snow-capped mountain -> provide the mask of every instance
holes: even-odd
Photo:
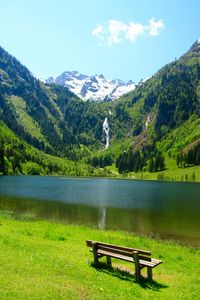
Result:
[[[66,71],[56,78],[51,77],[45,82],[50,83],[55,83],[60,85],[65,86],[72,92],[82,99],[85,100],[105,100],[109,101],[113,100],[130,91],[135,89],[136,85],[130,80],[126,83],[124,81],[117,79],[111,80],[107,80],[103,75],[99,75],[89,76],[81,74],[76,71],[69,72],[71,71]]]

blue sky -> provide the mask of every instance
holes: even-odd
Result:
[[[102,74],[108,79],[117,78],[125,80],[131,79],[136,82],[152,75],[163,66],[186,52],[195,41],[200,38],[200,0],[170,0],[166,1],[158,0],[60,0],[0,0],[1,13],[0,22],[0,45],[26,65],[35,76],[46,79],[50,76],[57,76],[66,70],[70,71],[75,70],[87,75]]]

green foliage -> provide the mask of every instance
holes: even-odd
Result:
[[[170,129],[177,127],[183,123],[184,121],[188,120],[190,116],[194,113],[198,113],[199,109],[199,105],[197,97],[190,74],[190,70],[185,70],[184,66],[179,66],[177,73],[170,69],[167,74],[168,75],[164,74],[162,78],[163,89],[158,98],[158,106],[157,119],[155,124],[155,128],[159,136],[163,136],[165,134],[160,130],[164,125],[166,129],[164,133],[167,133],[167,128]]]
[[[5,154],[4,141],[2,140],[0,140],[0,173],[4,174],[3,175],[7,174],[7,172],[5,164]]]
[[[31,175],[40,175],[44,174],[44,172],[41,166],[40,166],[36,163],[31,162],[27,162],[25,166],[26,174]]]
[[[151,157],[151,159],[149,161],[148,171],[151,173],[151,172],[155,172],[164,170],[165,168],[165,161],[164,157],[161,153],[157,153],[159,154],[156,154],[155,158]]]
[[[177,166],[180,167],[184,167],[194,165],[200,165],[200,143],[198,143],[194,145],[186,152],[180,152],[177,156]]]
[[[87,163],[88,163],[93,167],[97,167],[104,168],[104,167],[112,165],[113,161],[113,158],[111,154],[109,153],[102,153],[104,154],[100,155],[93,156],[87,159]]]
[[[33,147],[21,140],[11,131],[2,123],[0,121],[0,174],[18,174],[41,175],[52,175],[57,174],[79,176],[111,176],[110,170],[104,169],[100,169],[99,170],[100,166],[96,166],[95,169],[86,163],[85,160],[87,161],[91,153],[88,148],[82,145],[69,155],[74,155],[73,159],[77,158],[77,163],[71,160],[50,155],[43,152]],[[102,161],[105,163],[101,167],[102,168],[111,163],[112,155],[104,152],[104,156],[102,156]],[[75,150],[73,147],[71,151]]]
[[[134,171],[137,173],[137,172],[142,171],[142,169],[146,162],[144,158],[140,153],[139,151],[134,151],[130,149],[128,152],[124,151],[117,159],[116,162],[116,166],[118,169],[119,173],[129,172]]]

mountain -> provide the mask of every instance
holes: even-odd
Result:
[[[137,85],[134,90],[113,101],[83,101],[65,87],[52,81],[47,84],[36,79],[24,65],[0,47],[0,173],[6,164],[10,173],[30,173],[29,163],[33,164],[33,172],[45,174],[60,173],[79,175],[85,175],[114,176],[118,171],[122,173],[134,172],[136,178],[138,173],[160,171],[165,169],[164,159],[171,162],[178,173],[177,161],[178,165],[186,167],[200,164],[200,43],[198,39],[187,52],[178,59],[165,66],[150,78],[141,84]],[[87,77],[76,72],[70,78],[77,77],[77,82],[88,81]],[[100,76],[90,79],[97,84],[104,81],[104,77]],[[120,87],[121,81],[117,80],[111,83]],[[51,155],[50,159],[45,155]],[[57,162],[58,156],[61,161]],[[170,164],[165,167],[170,168]]]
[[[91,76],[83,75],[76,71],[66,71],[56,78],[51,77],[45,82],[50,83],[55,83],[66,87],[80,98],[83,100],[101,100],[110,101],[114,100],[127,93],[135,89],[136,85],[130,80],[126,83],[120,79],[108,80],[102,75],[97,75]]]
[[[132,94],[131,104],[132,108],[137,106],[137,118],[136,133],[148,129],[145,127],[152,125],[154,129],[158,139],[160,139],[173,129],[178,127],[190,118],[194,114],[199,117],[200,107],[200,43],[198,39],[186,53],[177,60],[165,66],[134,92]]]
[[[198,39],[192,46],[189,51],[188,54],[193,53],[195,53],[196,51],[197,55],[200,50],[200,39]]]
[[[60,156],[71,158],[75,157],[77,152],[80,152],[80,143],[88,147],[99,148],[102,143],[103,136],[102,125],[108,111],[105,105],[101,106],[97,103],[86,103],[81,100],[66,88],[55,84],[49,86],[45,84],[33,77],[29,70],[16,59],[8,53],[2,48],[0,48],[0,120],[19,137],[31,145],[45,152]]]
[[[124,113],[132,118],[129,134],[132,134],[132,142],[128,152],[122,152],[117,164],[123,172],[133,170],[133,161],[142,161],[139,170],[148,167],[152,172],[151,165],[151,160],[156,164],[156,159],[161,157],[160,154],[164,153],[167,160],[171,159],[176,160],[177,156],[181,157],[181,166],[191,166],[200,164],[200,82],[200,42],[198,39],[187,52],[177,60],[165,66],[143,84],[125,96],[118,100],[118,119],[122,119]],[[135,152],[138,153],[134,158]],[[141,156],[139,157],[138,150]]]
[[[107,136],[103,128],[104,120],[109,116],[108,124],[109,128],[109,134],[113,141],[126,136],[129,124],[128,119],[124,125],[118,120],[115,119],[115,111],[113,104],[105,102],[83,101],[65,87],[55,84],[46,84],[35,78],[29,70],[24,66],[14,57],[0,47],[0,173],[2,172],[1,165],[1,158],[4,159],[7,165],[8,173],[27,173],[27,165],[30,163],[34,165],[33,173],[52,174],[53,171],[57,173],[78,175],[85,175],[94,174],[101,175],[103,170],[91,167],[87,158],[97,152],[105,149]],[[106,157],[107,163],[112,161],[104,151],[102,155]],[[63,163],[58,162],[58,157],[63,158]],[[104,158],[101,161],[101,166],[105,165]],[[52,156],[44,156],[43,154]]]

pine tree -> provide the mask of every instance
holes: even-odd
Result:
[[[154,170],[154,161],[152,157],[149,162],[148,171],[150,172],[154,172],[155,168]]]
[[[5,166],[5,158],[4,155],[5,155],[4,151],[5,153],[4,148],[4,142],[5,141],[1,140],[0,145],[0,173],[3,173],[3,175],[6,175]]]
[[[160,154],[156,155],[154,165],[154,171],[158,171],[158,170],[160,167],[160,155],[158,155]]]
[[[162,154],[160,157],[160,170],[164,170],[165,168],[165,164],[164,157]]]
[[[197,152],[196,153],[196,157],[195,161],[198,166],[200,163],[200,148],[198,144]]]

